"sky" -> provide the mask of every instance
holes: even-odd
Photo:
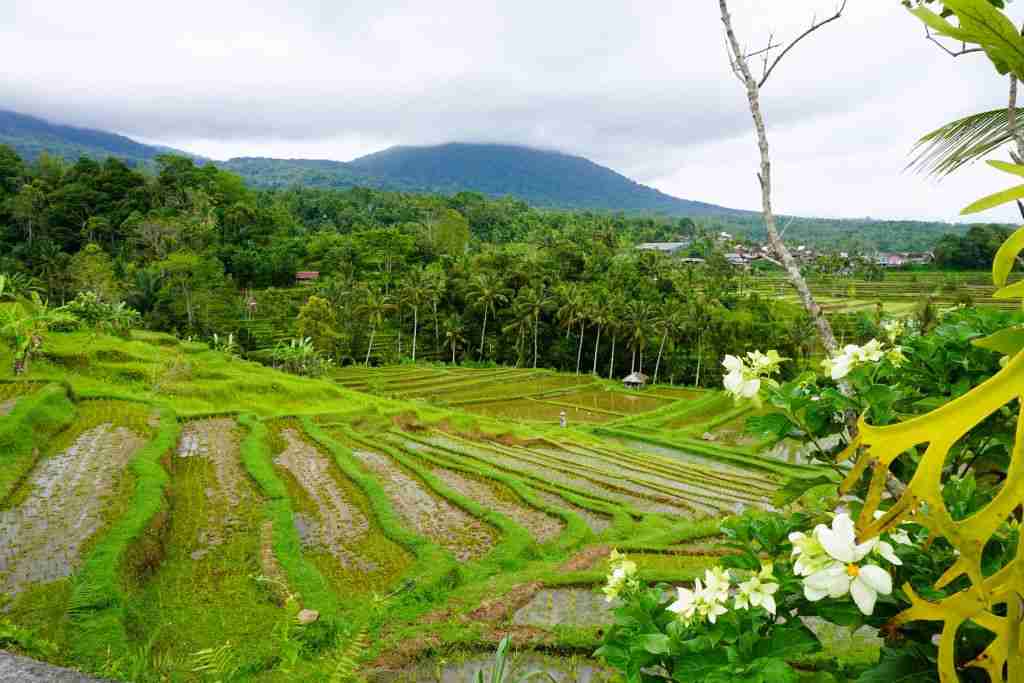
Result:
[[[0,107],[64,123],[94,127],[220,159],[244,155],[347,160],[397,144],[422,145],[453,141],[523,144],[581,155],[672,195],[744,209],[758,209],[757,149],[743,89],[730,70],[715,0],[504,0],[288,0],[177,0],[173,3],[132,0],[49,0],[41,2],[4,1],[0,3]],[[1012,178],[979,164],[939,181],[904,170],[915,139],[958,116],[1005,105],[1006,85],[981,55],[951,58],[925,39],[922,26],[895,0],[850,0],[844,17],[802,42],[780,65],[761,95],[773,155],[777,212],[809,216],[958,220],[958,210],[978,197],[1011,185]],[[739,40],[752,50],[799,35],[813,19],[834,11],[836,0],[730,0]],[[1014,209],[997,209],[975,218],[1018,221]],[[1020,22],[1024,9],[1011,5],[1011,16]]]

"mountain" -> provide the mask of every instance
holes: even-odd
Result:
[[[43,119],[10,111],[0,110],[0,144],[10,145],[23,158],[33,160],[43,152],[71,160],[84,156],[100,159],[108,157],[118,157],[133,165],[143,165],[151,163],[158,155],[171,153],[201,159],[200,157],[166,147],[143,144],[122,135],[96,130],[52,123]]]
[[[718,215],[744,215],[748,213],[710,204],[677,198],[636,182],[610,169],[578,156],[521,146],[490,144],[450,143],[424,147],[402,146],[394,147],[347,162],[297,159],[235,158],[218,165],[245,177],[253,185],[264,187],[285,187],[296,185],[324,188],[344,188],[360,186],[403,191],[452,194],[463,191],[473,191],[493,196],[513,196],[537,207],[641,212],[683,216]]]
[[[677,198],[636,182],[610,169],[578,156],[514,145],[450,143],[431,147],[394,147],[351,161],[349,166],[370,176],[397,180],[408,186],[443,193],[471,190],[494,196],[512,195],[536,206],[581,209],[606,209],[694,216],[701,215],[746,213],[711,204]]]
[[[452,193],[474,191],[493,196],[514,196],[536,207],[624,211],[632,213],[654,213],[678,216],[719,215],[745,215],[749,213],[670,196],[581,157],[558,152],[511,145],[454,143],[425,147],[398,146],[348,162],[319,160],[243,157],[212,163],[242,176],[253,187],[288,187],[297,185],[321,188],[343,189],[359,186],[398,191]],[[72,161],[83,155],[95,158],[118,157],[133,165],[149,165],[160,154],[174,153],[207,163],[202,157],[164,147],[144,144],[114,133],[53,123],[33,116],[0,110],[0,144],[10,145],[25,159],[36,159],[43,151]]]

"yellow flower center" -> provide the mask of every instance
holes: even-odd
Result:
[[[856,577],[859,575],[860,571],[859,567],[855,564],[851,563],[847,565],[846,570],[847,574],[851,577]]]

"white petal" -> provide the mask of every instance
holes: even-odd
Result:
[[[741,359],[732,355],[725,355],[722,365],[731,373],[736,372],[742,372],[744,365]]]
[[[828,591],[826,590],[813,587],[805,582],[804,585],[804,595],[809,601],[814,602],[821,600],[828,595]]]
[[[902,561],[895,553],[892,545],[883,541],[878,543],[878,551],[881,556],[892,564],[898,566],[902,565]]]
[[[770,595],[764,596],[762,607],[763,606],[770,614],[774,615],[776,612],[776,604],[774,598]]]
[[[848,538],[841,530],[837,531],[825,528],[818,535],[818,539],[821,544],[829,556],[842,563],[849,563],[855,561],[855,552],[852,538]]]
[[[858,579],[880,594],[889,595],[892,591],[892,580],[889,574],[883,569],[874,565],[866,565],[860,568]]]
[[[851,584],[850,589],[850,593],[857,606],[864,615],[871,615],[877,599],[877,593],[873,588],[858,577]]]

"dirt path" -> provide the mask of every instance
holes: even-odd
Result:
[[[387,456],[358,449],[354,454],[369,470],[376,474],[395,509],[408,527],[417,533],[431,539],[451,552],[461,561],[477,559],[486,553],[495,543],[495,531],[490,527],[465,511],[430,491],[425,485],[408,474]]]
[[[82,433],[75,442],[60,454],[41,460],[26,482],[28,497],[17,506],[0,511],[0,592],[17,594],[30,584],[50,582],[70,575],[79,564],[81,548],[102,526],[106,498],[116,489],[121,473],[144,442],[143,438],[131,431],[106,423]]]
[[[289,472],[303,489],[317,509],[316,519],[297,512],[295,516],[296,525],[304,545],[308,547],[321,548],[335,556],[344,567],[370,571],[376,569],[373,565],[347,549],[361,540],[369,532],[369,521],[358,508],[350,504],[332,474],[332,464],[319,450],[307,442],[294,429],[285,429],[280,434],[287,444],[286,449],[275,458],[275,463]]]
[[[28,658],[12,654],[4,651],[0,651],[0,681],[7,681],[25,683],[101,683],[110,679],[97,679],[73,670],[54,666]]]
[[[229,418],[215,418],[190,422],[183,428],[177,452],[178,458],[199,458],[209,461],[213,466],[215,476],[211,486],[207,486],[205,493],[210,510],[205,524],[195,540],[197,548],[191,554],[192,559],[197,560],[205,556],[214,548],[224,543],[230,534],[244,523],[237,511],[243,507],[247,508],[256,502],[256,496],[241,463],[235,421]]]
[[[529,531],[532,536],[541,542],[545,542],[555,539],[562,531],[565,525],[561,520],[512,499],[512,491],[507,491],[507,497],[499,496],[493,487],[484,482],[449,469],[437,467],[432,469],[432,473],[453,489],[484,507],[505,515]]]
[[[9,415],[12,411],[18,400],[18,396],[17,397],[4,400],[0,400],[0,417]]]

